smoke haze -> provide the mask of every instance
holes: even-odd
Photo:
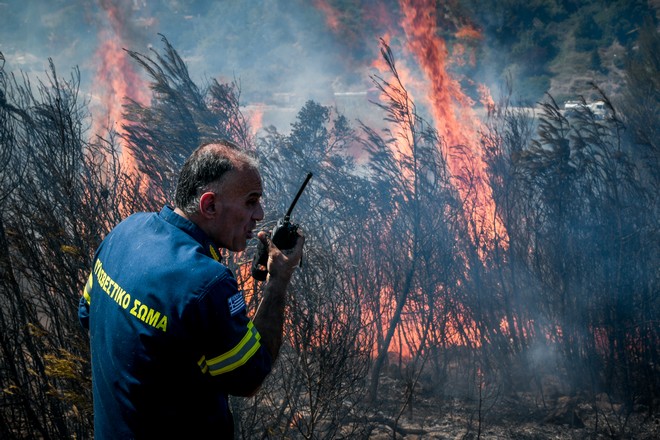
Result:
[[[160,33],[168,39],[187,63],[193,80],[202,82],[207,78],[216,78],[222,82],[237,80],[242,88],[242,104],[274,104],[288,105],[311,99],[326,103],[332,101],[333,93],[365,89],[368,85],[368,71],[348,71],[346,52],[326,25],[326,19],[322,11],[309,2],[275,0],[244,3],[238,1],[148,2],[144,0],[125,1],[23,1],[0,2],[0,50],[5,56],[7,70],[28,72],[32,75],[43,75],[47,69],[48,58],[52,58],[61,76],[76,66],[80,66],[83,91],[93,96],[103,93],[115,75],[131,75],[121,63],[126,57],[121,48],[148,54],[150,48],[161,50]],[[129,81],[133,88],[125,90],[130,97],[139,100],[139,90],[134,81]],[[372,46],[373,58],[377,53],[377,35],[365,44]],[[104,52],[114,52],[113,58],[107,58]]]
[[[408,86],[418,106],[433,107],[424,102],[429,88],[428,68],[418,55],[411,54],[411,31],[405,24],[412,10],[436,21],[430,31],[445,50],[443,61],[449,73],[448,84],[457,83],[461,89],[451,92],[454,98],[464,95],[475,102],[470,104],[480,109],[485,98],[479,91],[488,90],[497,98],[499,87],[513,75],[518,91],[522,91],[531,104],[541,99],[546,91],[567,100],[588,93],[587,81],[601,82],[606,91],[618,89],[615,79],[624,54],[622,45],[635,37],[640,14],[652,14],[654,2],[541,2],[530,5],[520,2],[516,14],[506,9],[516,7],[516,1],[495,3],[486,10],[475,0],[434,2],[382,0],[258,0],[252,1],[168,0],[159,2],[144,0],[48,0],[21,1],[0,1],[0,52],[4,53],[6,70],[43,74],[47,69],[48,58],[52,58],[60,75],[79,65],[83,89],[110,119],[115,116],[125,94],[139,101],[149,95],[145,85],[136,80],[122,47],[149,55],[149,48],[162,49],[159,33],[165,36],[186,62],[194,82],[215,78],[222,82],[237,80],[242,88],[241,103],[249,109],[257,109],[268,122],[283,130],[304,102],[311,99],[325,105],[335,105],[350,118],[361,118],[373,110],[366,93],[373,85],[370,76],[378,72],[375,63],[380,62],[379,41],[381,37],[392,47],[400,71],[409,74]],[[554,62],[557,54],[565,50],[579,59],[560,57],[560,63]],[[437,110],[427,109],[423,116],[429,119]]]
[[[7,71],[22,71],[35,75],[43,75],[47,69],[48,58],[52,58],[60,75],[65,75],[76,66],[80,67],[83,92],[90,96],[95,117],[117,119],[124,95],[143,102],[149,94],[145,84],[141,83],[123,48],[147,54],[150,48],[161,50],[160,33],[166,37],[186,62],[193,80],[199,82],[216,77],[220,82],[238,81],[242,90],[241,103],[248,108],[266,109],[263,122],[284,129],[304,102],[311,99],[326,105],[337,105],[340,110],[355,111],[355,102],[369,110],[367,91],[373,86],[369,76],[378,71],[372,66],[379,58],[379,38],[386,37],[395,51],[403,44],[404,32],[398,25],[401,13],[397,2],[364,1],[345,4],[341,11],[325,1],[280,0],[242,1],[170,1],[157,2],[142,0],[54,1],[39,0],[27,2],[13,0],[0,3],[0,51],[5,55]],[[419,72],[415,64],[402,61],[404,68]],[[445,11],[448,29],[455,28],[456,23],[449,23],[449,14]],[[269,106],[278,108],[276,112],[267,112]],[[354,118],[366,115],[350,114]]]

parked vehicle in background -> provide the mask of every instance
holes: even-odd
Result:
[[[574,117],[578,112],[586,110],[590,111],[594,115],[595,119],[603,119],[608,115],[608,110],[606,106],[604,101],[600,100],[595,101],[590,103],[586,103],[586,101],[569,100],[564,103],[563,111],[562,112],[565,117]]]

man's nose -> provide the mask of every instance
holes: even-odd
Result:
[[[259,221],[263,220],[265,214],[262,206],[259,202],[257,208],[253,214],[253,219],[257,221]]]

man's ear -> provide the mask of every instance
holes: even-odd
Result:
[[[205,192],[200,198],[199,207],[199,211],[202,216],[206,218],[213,218],[216,214],[216,196],[214,192]]]

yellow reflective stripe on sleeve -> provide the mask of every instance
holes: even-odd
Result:
[[[198,364],[201,369],[203,374],[205,374],[208,370],[208,365],[207,367],[205,356],[201,356],[203,357],[198,361]]]
[[[248,331],[242,339],[233,349],[226,353],[209,360],[207,360],[203,356],[198,363],[204,374],[207,370],[213,376],[225,373],[233,370],[245,364],[254,354],[260,348],[260,334],[254,326],[252,322],[248,322]]]
[[[84,288],[83,295],[83,296],[88,304],[91,304],[91,297],[90,293],[92,289],[93,285],[93,275],[91,272],[90,275],[86,284]]]

